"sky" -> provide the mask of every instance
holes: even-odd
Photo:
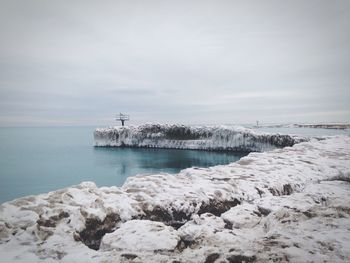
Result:
[[[150,122],[195,124],[227,124],[252,123],[257,120],[261,123],[320,122],[350,122],[350,0],[230,1],[132,1],[80,1],[0,0],[0,126],[113,125],[116,112],[130,113],[131,124]]]

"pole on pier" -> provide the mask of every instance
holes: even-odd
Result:
[[[116,116],[116,120],[119,121],[121,121],[122,126],[124,126],[125,122],[125,121],[129,121],[130,119],[129,115],[121,113],[118,113],[120,114]]]

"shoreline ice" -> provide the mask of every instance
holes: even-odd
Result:
[[[122,147],[168,148],[181,149],[212,150],[249,152],[254,151],[261,152],[293,145],[300,142],[308,140],[298,136],[254,132],[253,130],[241,127],[223,126],[191,126],[179,125],[157,124],[143,124],[145,125],[136,126],[99,128],[95,130],[94,135],[95,146]]]
[[[188,168],[177,174],[160,174],[130,177],[122,187],[97,187],[93,182],[85,182],[78,185],[36,196],[21,198],[0,205],[0,255],[3,262],[272,262],[350,262],[350,252],[350,140],[350,136],[337,136],[326,139],[300,143],[293,146],[261,153],[252,153],[235,163],[207,168]]]

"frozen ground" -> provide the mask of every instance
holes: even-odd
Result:
[[[156,124],[146,124],[138,126],[116,127],[102,128],[96,129],[94,133],[95,146],[136,147],[161,148],[211,150],[242,151],[248,152],[255,151],[260,152],[287,146],[291,146],[306,139],[295,136],[255,132],[252,130],[241,127],[227,126],[192,126],[178,125]]]
[[[164,174],[130,177],[123,187],[106,187],[98,188],[91,182],[41,195],[17,199],[0,205],[0,262],[208,262],[350,262],[350,136],[339,136],[322,140],[314,140],[263,153],[251,153],[236,163],[208,168],[192,168],[181,171],[178,175]]]

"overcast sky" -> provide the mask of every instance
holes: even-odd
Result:
[[[70,125],[102,125],[113,124],[114,113],[123,112],[129,113],[134,123],[150,122],[193,123],[249,123],[258,120],[262,123],[273,122],[303,122],[350,121],[350,1],[304,1],[165,1],[66,1],[0,0],[0,126]]]

